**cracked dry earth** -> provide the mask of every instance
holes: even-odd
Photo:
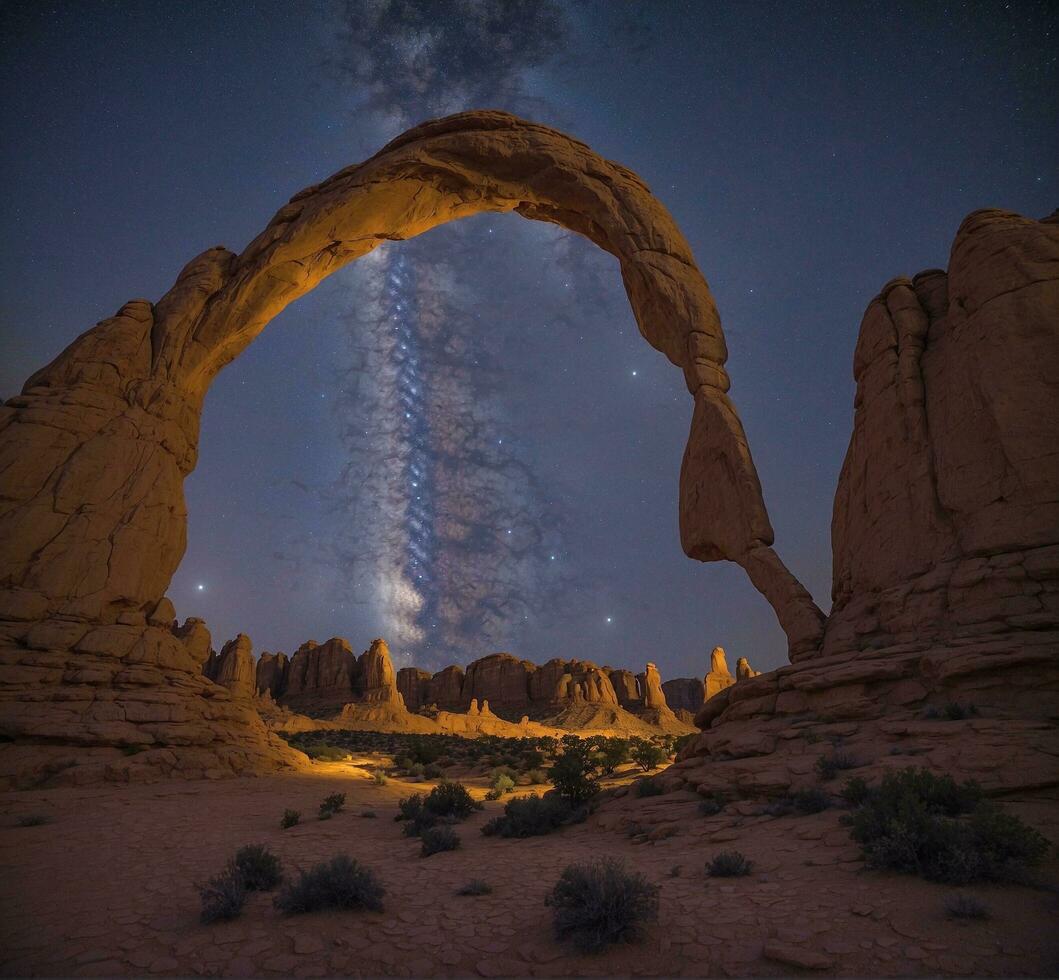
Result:
[[[485,838],[478,830],[503,804],[494,803],[459,827],[463,849],[420,859],[418,841],[404,838],[394,818],[397,798],[430,786],[371,782],[367,769],[350,763],[324,763],[303,775],[154,785],[29,791],[0,795],[0,961],[3,975],[434,976],[781,976],[815,971],[835,975],[925,976],[942,974],[1049,976],[1059,968],[1055,892],[1014,886],[963,889],[988,904],[993,917],[985,922],[948,921],[943,906],[955,890],[904,876],[865,872],[835,809],[811,816],[759,817],[752,804],[734,804],[718,817],[702,818],[692,793],[611,801],[586,823],[547,837],[516,840]],[[345,851],[378,871],[387,891],[383,913],[334,912],[285,917],[273,910],[271,893],[251,893],[241,919],[201,926],[196,885],[218,871],[239,846],[258,841],[275,850],[288,872]],[[553,941],[544,896],[568,862],[617,855],[661,885],[660,917],[641,944],[614,947],[600,956],[579,955]],[[736,847],[756,861],[753,875],[739,879],[708,879],[703,866],[715,852]],[[1054,840],[1059,839],[1054,805],[1026,802],[1014,809]],[[320,800],[331,792],[347,793],[347,809],[328,822],[314,818]],[[457,898],[455,891],[474,877],[489,882],[492,895]],[[278,819],[287,807],[302,811],[303,823],[283,832]],[[43,826],[18,827],[20,816],[47,815]],[[647,835],[629,836],[630,820],[647,829]],[[1056,880],[1054,857],[1042,877]],[[378,819],[359,816],[370,807]]]

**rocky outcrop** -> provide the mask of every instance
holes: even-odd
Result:
[[[955,237],[948,273],[934,270],[889,282],[865,312],[853,360],[857,387],[853,431],[836,494],[832,524],[833,606],[820,656],[865,655],[886,645],[967,642],[1010,631],[1038,631],[1059,628],[1059,389],[1053,381],[1059,376],[1059,222],[1028,219],[991,209],[970,214]]]
[[[391,705],[403,709],[405,705],[397,687],[396,676],[386,642],[380,638],[375,638],[367,650],[357,659],[357,669],[353,687],[355,700],[368,704]]]
[[[750,665],[747,658],[741,657],[737,659],[736,670],[736,682],[758,676],[760,672],[753,669]]]
[[[322,645],[310,640],[301,645],[292,657],[287,671],[286,684],[275,696],[278,702],[293,710],[310,715],[316,715],[339,711],[343,705],[353,699],[354,679],[357,669],[356,658],[348,641],[334,636]]]
[[[530,700],[543,709],[564,705],[569,701],[582,700],[593,703],[618,706],[618,699],[606,671],[590,662],[574,660],[568,661],[554,658],[538,668],[530,675],[529,684]]]
[[[703,730],[665,777],[667,787],[775,796],[802,785],[817,759],[837,741],[869,780],[895,765],[894,755],[915,754],[915,764],[980,783],[991,793],[1050,793],[1059,785],[1059,731],[1055,724],[1059,687],[1059,425],[1059,220],[1037,222],[997,210],[969,215],[955,238],[948,273],[933,271],[889,283],[866,311],[855,353],[856,400],[853,432],[836,495],[832,533],[835,602],[821,650],[789,666],[741,681],[707,700],[695,721]]]
[[[660,675],[655,664],[648,662],[646,666],[643,685],[644,697],[644,707],[648,709],[657,710],[667,707],[666,699],[662,690],[662,684]]]
[[[422,702],[426,705],[432,705],[444,710],[456,711],[465,710],[466,706],[463,701],[462,692],[464,680],[464,671],[461,667],[452,665],[433,675],[431,679],[426,686]]]
[[[397,670],[396,681],[397,687],[408,710],[414,712],[427,705],[426,697],[428,684],[432,676],[428,671],[413,667],[406,667]]]
[[[209,631],[202,619],[188,617],[182,626],[172,626],[172,632],[183,644],[188,654],[200,667],[205,665],[212,652],[212,639]]]
[[[701,709],[705,700],[705,686],[702,679],[694,678],[675,678],[662,683],[662,689],[667,703],[675,712],[683,711],[695,714]]]
[[[623,669],[607,669],[607,673],[620,705],[628,710],[634,709],[643,705],[643,694],[636,676],[631,671]]]
[[[687,554],[702,560],[737,560],[772,603],[794,650],[817,645],[820,613],[770,547],[773,537],[743,429],[728,393],[727,352],[715,305],[688,245],[666,210],[637,176],[560,132],[499,112],[477,111],[424,123],[392,141],[373,157],[297,194],[239,255],[217,246],[192,259],[160,301],[134,300],[78,338],[0,410],[0,675],[0,729],[12,740],[88,737],[92,725],[64,708],[55,714],[44,703],[69,704],[61,669],[39,701],[33,722],[20,702],[22,669],[39,659],[24,642],[32,626],[47,622],[166,630],[146,620],[159,605],[185,550],[187,518],[182,483],[196,465],[201,411],[207,391],[218,372],[240,354],[280,311],[327,276],[387,241],[405,239],[478,212],[517,212],[528,218],[562,224],[615,256],[641,335],[683,372],[695,408],[680,481],[680,536]],[[161,680],[159,691],[191,697],[175,673]],[[51,651],[75,673],[80,667],[61,643]]]
[[[704,679],[705,695],[707,701],[720,692],[736,682],[736,678],[732,676],[727,665],[725,652],[723,648],[718,646],[712,650],[710,668]]]
[[[255,684],[258,694],[268,694],[274,698],[286,688],[289,660],[285,653],[280,652],[276,653],[263,652],[256,665]]]
[[[224,645],[220,653],[211,653],[203,667],[203,675],[214,682],[228,689],[234,698],[242,700],[251,700],[256,692],[255,675],[255,668],[250,637],[240,633],[237,637]]]
[[[536,665],[506,653],[497,653],[477,660],[468,665],[462,685],[461,699],[468,702],[474,699],[481,701],[487,700],[497,705],[502,705],[511,713],[524,712],[529,703],[531,678],[537,670]]]

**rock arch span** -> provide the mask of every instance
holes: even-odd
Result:
[[[243,351],[278,312],[333,272],[387,241],[410,238],[445,222],[486,211],[509,212],[562,225],[587,237],[618,259],[628,297],[643,337],[682,371],[695,405],[680,477],[679,515],[682,547],[693,559],[737,561],[772,605],[788,637],[792,659],[818,648],[824,617],[771,547],[774,537],[743,428],[728,392],[725,339],[710,291],[672,217],[637,176],[562,133],[500,112],[478,111],[428,122],[400,136],[371,158],[297,194],[239,256],[218,246],[192,260],[157,304],[136,299],[77,339],[0,411],[0,620],[83,622],[132,627],[166,617],[156,612],[186,547],[186,514],[182,483],[196,463],[200,413],[207,388],[220,370]]]

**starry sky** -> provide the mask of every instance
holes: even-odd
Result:
[[[566,131],[640,174],[678,220],[715,295],[728,340],[733,395],[749,437],[782,557],[826,611],[830,603],[830,507],[852,420],[852,353],[863,308],[888,278],[946,265],[951,239],[966,212],[990,205],[1042,217],[1059,203],[1058,16],[1049,2],[668,2],[368,0],[341,2],[31,2],[0,7],[0,115],[5,133],[0,151],[0,396],[7,397],[81,332],[133,297],[160,298],[186,261],[212,244],[240,250],[293,193],[368,155],[416,121],[467,108],[504,108]],[[769,608],[736,565],[688,561],[677,541],[676,481],[693,405],[678,371],[639,337],[612,258],[561,229],[511,216],[481,215],[381,249],[332,277],[281,315],[216,381],[205,404],[198,469],[188,478],[189,549],[169,591],[180,615],[205,617],[217,645],[241,630],[261,649],[293,651],[302,641],[345,635],[358,650],[382,634],[398,662],[436,669],[503,649],[540,662],[556,655],[637,668],[652,659],[665,677],[701,675],[714,644],[764,670],[785,662],[786,644]]]

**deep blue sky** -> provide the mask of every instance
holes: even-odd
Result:
[[[865,304],[890,277],[946,265],[953,234],[967,211],[991,205],[1041,217],[1059,201],[1059,131],[1056,16],[1048,3],[671,3],[570,5],[546,59],[530,53],[488,104],[512,108],[567,131],[640,174],[678,219],[716,296],[729,344],[733,394],[751,441],[782,556],[826,610],[830,603],[830,507],[852,417],[851,354]],[[365,105],[364,76],[341,68],[346,47],[394,56],[404,25],[355,22],[345,36],[338,6],[306,3],[33,3],[3,6],[0,266],[0,395],[7,397],[78,334],[132,297],[160,298],[186,260],[215,243],[240,250],[295,191],[376,150],[401,125],[436,113],[436,101],[395,90],[393,115]],[[654,659],[666,677],[701,673],[715,643],[765,669],[783,663],[786,645],[770,611],[735,565],[691,563],[680,551],[676,530],[676,480],[692,407],[681,376],[637,334],[612,259],[548,226],[485,215],[404,246],[422,281],[442,267],[486,359],[491,399],[467,410],[482,439],[507,438],[526,475],[499,490],[546,527],[545,553],[522,556],[513,580],[494,585],[502,543],[464,555],[452,547],[435,571],[432,602],[446,602],[446,566],[496,590],[526,588],[518,615],[497,613],[484,637],[466,633],[393,651],[431,667],[504,648],[535,660],[572,655],[629,667]],[[170,592],[180,615],[203,615],[218,641],[245,630],[259,649],[292,649],[305,639],[344,635],[358,648],[396,628],[372,578],[378,537],[353,504],[346,429],[372,425],[385,406],[348,381],[371,272],[354,265],[287,310],[217,381],[206,402],[199,468],[188,480],[189,550]],[[428,29],[455,46],[432,78],[460,107],[461,70],[476,100],[492,85],[496,59],[465,29],[463,7],[433,3]],[[492,506],[482,459],[468,458],[468,499]],[[514,22],[489,29],[524,37],[525,8],[512,7]],[[392,76],[373,78],[384,109]],[[444,435],[441,419],[425,418],[433,440]],[[404,512],[382,516],[399,529]]]

